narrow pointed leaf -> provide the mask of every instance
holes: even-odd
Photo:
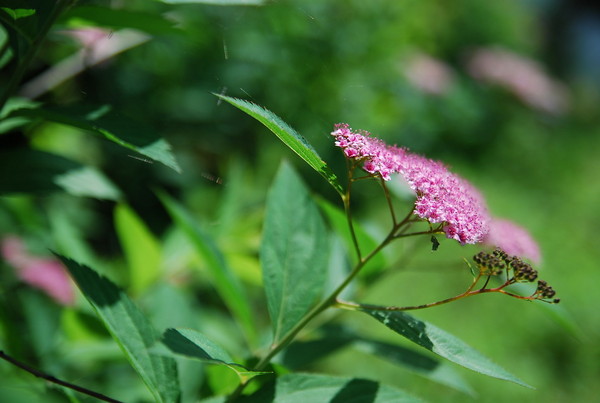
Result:
[[[279,117],[272,112],[248,101],[217,94],[215,95],[233,105],[253,117],[265,126],[315,170],[323,176],[333,187],[338,193],[342,194],[343,190],[336,176],[326,163],[323,161],[314,148],[310,145],[306,139],[299,134]]]
[[[157,401],[167,403],[179,401],[179,386],[176,363],[173,358],[150,354],[149,349],[159,340],[159,335],[147,318],[135,305],[122,290],[105,277],[100,275],[90,268],[65,257],[57,255],[65,265],[77,284],[115,340],[119,345],[134,368],[139,374]]]
[[[151,128],[140,122],[135,122],[111,110],[111,106],[104,106],[99,108],[82,107],[62,108],[23,108],[12,111],[7,117],[25,117],[33,119],[42,119],[79,128],[101,136],[121,146],[134,151],[153,160],[160,162],[180,173],[180,168],[172,153],[170,144],[162,138]]]
[[[159,193],[159,197],[176,224],[181,228],[205,262],[213,277],[215,287],[221,297],[232,313],[238,320],[250,343],[255,342],[257,333],[249,301],[242,285],[232,271],[225,258],[211,238],[182,206],[164,193]]]
[[[152,350],[159,354],[174,356],[182,356],[190,359],[194,359],[214,364],[224,365],[232,370],[237,374],[242,382],[259,375],[267,374],[268,372],[251,371],[239,364],[235,363],[229,354],[225,349],[199,332],[189,329],[176,329],[170,328],[165,331],[160,343]]]
[[[282,164],[268,196],[262,244],[260,253],[263,272],[263,281],[267,298],[269,312],[271,317],[275,343],[282,338],[307,312],[317,301],[321,294],[327,275],[327,268],[329,245],[326,228],[315,203],[299,177],[288,164]]]
[[[361,339],[356,341],[353,345],[356,349],[379,357],[384,360],[402,367],[425,378],[460,391],[467,394],[474,396],[475,392],[447,361],[441,362],[431,357],[406,348],[405,347],[368,339]]]
[[[361,311],[371,316],[398,334],[436,354],[464,367],[488,376],[512,382],[527,387],[531,387],[468,345],[454,336],[426,322],[421,321],[401,311],[388,311],[362,308]]]
[[[424,352],[415,351],[402,346],[383,342],[363,337],[351,328],[339,326],[325,327],[323,336],[309,341],[296,341],[285,349],[281,357],[281,361],[286,367],[297,370],[302,370],[338,351],[343,348],[350,348],[373,355],[423,377],[438,383],[471,395],[475,395],[474,391],[466,382],[449,362],[439,360]]]

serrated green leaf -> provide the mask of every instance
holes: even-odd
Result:
[[[475,395],[475,391],[466,382],[447,362],[441,362],[418,352],[400,346],[373,340],[361,338],[353,343],[353,347],[359,350],[379,357],[384,360],[400,366],[423,377],[473,396]]]
[[[488,376],[512,382],[529,388],[533,388],[496,364],[461,340],[429,323],[421,321],[401,311],[388,311],[363,308],[359,310],[371,316],[398,334],[436,354],[464,367]]]
[[[179,398],[179,386],[176,363],[174,359],[150,354],[149,349],[159,340],[159,335],[149,321],[121,289],[105,277],[100,275],[90,268],[65,257],[57,255],[64,263],[82,292],[119,345],[134,368],[139,374],[153,395],[157,402],[177,402]]]
[[[250,304],[245,291],[241,284],[230,268],[224,256],[211,238],[182,206],[170,197],[163,193],[158,193],[159,197],[176,224],[182,229],[194,246],[198,254],[204,259],[209,270],[213,277],[215,287],[221,297],[234,316],[236,317],[248,340],[251,344],[255,342],[257,335],[253,316],[250,308]]]
[[[265,372],[251,371],[239,364],[235,363],[229,354],[222,347],[199,332],[189,329],[176,329],[170,328],[165,331],[160,344],[153,349],[156,353],[177,356],[182,356],[189,358],[220,365],[224,365],[234,371],[238,376],[241,382],[245,382],[254,377],[269,373]]]
[[[280,168],[267,199],[266,215],[260,254],[263,273],[263,281],[273,328],[274,342],[279,341],[307,312],[317,301],[321,294],[327,274],[329,243],[326,227],[315,203],[302,181],[289,165],[284,163]]]
[[[306,139],[299,134],[279,117],[272,112],[248,101],[230,97],[224,95],[216,94],[215,95],[240,109],[260,122],[270,130],[285,144],[328,181],[338,193],[343,194],[343,190],[336,176],[326,163],[320,157],[314,148],[310,145]]]
[[[281,357],[281,362],[288,368],[302,370],[338,351],[343,348],[351,348],[366,353],[371,354],[430,380],[471,395],[476,395],[473,390],[448,362],[442,362],[428,355],[401,346],[366,338],[359,334],[353,329],[342,326],[330,325],[322,329],[323,334],[314,340],[306,341],[296,341],[285,349]]]
[[[158,135],[153,129],[140,122],[135,122],[111,110],[110,106],[104,106],[99,108],[82,107],[64,108],[23,108],[12,111],[7,117],[22,117],[42,119],[68,125],[82,129],[103,137],[124,147],[137,152],[151,159],[162,163],[178,172],[180,169],[171,150],[169,143]]]
[[[201,333],[191,329],[176,328],[169,328],[164,333],[160,341],[161,345],[165,347],[171,353],[201,360],[222,364],[227,364],[236,365],[230,355],[226,352],[224,348],[208,338]]]
[[[276,384],[274,401],[280,403],[331,402],[357,402],[386,403],[421,402],[423,401],[401,390],[370,380],[363,379],[309,374],[287,374],[279,378]]]
[[[115,227],[129,267],[131,286],[134,292],[138,294],[142,292],[159,278],[160,274],[161,252],[159,243],[154,236],[135,212],[127,205],[120,203],[115,208],[114,215]]]
[[[319,198],[318,201],[319,206],[329,221],[334,230],[340,235],[343,240],[349,255],[353,263],[357,264],[357,256],[354,249],[354,245],[345,212],[324,199]],[[376,248],[380,244],[372,238],[360,224],[353,222],[354,230],[363,256],[365,256]],[[377,253],[362,269],[359,276],[366,279],[371,278],[383,269],[386,263],[383,253]]]

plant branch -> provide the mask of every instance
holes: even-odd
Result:
[[[474,280],[470,287],[464,292],[458,295],[442,300],[426,304],[411,306],[398,307],[396,306],[382,306],[343,301],[338,299],[334,305],[337,308],[352,310],[365,310],[388,311],[405,311],[423,309],[441,305],[464,298],[486,293],[498,292],[507,295],[520,299],[527,300],[531,300],[536,299],[531,296],[527,297],[521,296],[505,291],[504,288],[512,283],[508,281],[496,288],[483,288],[472,291],[475,285],[482,275],[478,275]]]
[[[0,350],[0,357],[8,362],[25,371],[37,377],[59,385],[76,391],[87,395],[106,402],[117,403],[122,403],[121,401],[111,398],[99,393],[65,381],[59,379],[53,376],[44,373],[21,362],[13,358]]]

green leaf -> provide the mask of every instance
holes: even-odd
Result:
[[[351,328],[333,325],[322,328],[323,335],[311,341],[296,341],[285,349],[281,357],[281,361],[286,367],[297,370],[306,368],[343,348],[351,348],[380,358],[433,381],[471,395],[475,394],[473,390],[448,362],[443,362],[417,351],[411,350],[405,347],[366,338],[363,337]]]
[[[149,158],[160,162],[180,173],[180,168],[177,163],[166,140],[160,137],[149,127],[139,122],[135,122],[111,110],[111,106],[104,106],[99,108],[82,107],[62,108],[23,108],[12,111],[8,116],[12,117],[19,116],[46,120],[68,125],[82,129],[103,137],[124,147],[137,152]]]
[[[327,230],[316,205],[302,181],[289,165],[284,163],[280,168],[268,196],[262,243],[260,254],[263,272],[263,280],[274,333],[274,342],[278,341],[295,326],[320,297],[327,274],[329,243]]]
[[[71,25],[81,25],[81,21],[88,25],[91,23],[96,26],[100,26],[115,29],[129,28],[156,35],[166,34],[181,33],[179,29],[175,28],[175,23],[168,20],[156,13],[149,13],[124,9],[117,9],[105,7],[93,6],[79,6],[70,8],[60,19],[66,21]]]
[[[200,360],[208,363],[223,365],[234,371],[238,376],[241,382],[245,382],[254,377],[260,375],[267,374],[268,372],[251,371],[239,364],[235,363],[231,357],[222,347],[199,332],[189,329],[176,329],[170,328],[165,331],[161,340],[161,344],[158,345],[152,350],[158,353],[174,356],[183,356],[187,358]]]
[[[136,213],[128,206],[122,203],[115,206],[114,217],[116,230],[127,261],[130,272],[131,286],[134,292],[138,294],[142,292],[159,278],[161,265],[161,252],[159,243]]]
[[[58,155],[32,149],[25,148],[0,152],[0,194],[25,193],[41,194],[63,190],[75,196],[84,196],[110,200],[117,200],[120,196],[120,191],[99,171],[94,168],[84,166],[76,162]]]
[[[475,392],[466,382],[454,369],[451,365],[446,362],[442,362],[420,353],[400,346],[369,339],[361,339],[354,342],[353,346],[360,351],[372,354],[384,360],[400,366],[423,377],[470,395],[474,396]]]
[[[388,311],[362,308],[361,311],[371,316],[398,334],[436,354],[464,367],[488,376],[512,382],[526,387],[533,388],[508,372],[456,337],[426,322],[421,321],[401,311]]]
[[[333,187],[338,193],[343,194],[342,188],[336,176],[326,163],[322,160],[314,148],[310,145],[306,139],[299,134],[279,117],[272,112],[248,101],[217,94],[215,95],[240,109],[260,122],[270,130],[282,141],[315,170],[323,176]]]
[[[332,403],[353,402],[387,403],[422,402],[422,400],[410,395],[404,391],[370,380],[363,379],[309,374],[287,374],[277,379],[274,402],[296,403],[315,402],[328,402]]]
[[[319,206],[329,221],[334,230],[340,235],[343,240],[349,255],[355,265],[358,261],[345,212],[324,199],[319,198],[318,201]],[[365,256],[377,247],[380,244],[371,237],[362,226],[354,222],[354,230],[363,256]],[[386,264],[383,253],[378,253],[364,266],[359,275],[366,279],[370,279],[384,268]]]
[[[13,9],[5,7],[0,7],[0,9],[4,11],[14,20],[16,20],[20,18],[24,18],[35,14],[37,10],[33,9],[22,9],[24,8]]]
[[[68,193],[75,196],[87,197],[91,197],[99,199],[112,200],[116,201],[122,196],[120,191],[104,174],[92,167],[86,166],[80,168],[71,170],[55,177],[53,181]]]
[[[29,123],[29,119],[23,117],[7,118],[8,115],[14,110],[15,110],[27,107],[37,107],[38,103],[23,98],[13,97],[8,99],[2,110],[0,112],[0,134],[7,133],[16,128],[24,125]]]
[[[174,4],[205,4],[225,6],[244,5],[252,5],[256,6],[265,4],[267,0],[159,0],[165,3]]]
[[[231,357],[222,347],[199,332],[189,329],[178,329],[170,328],[165,331],[161,340],[162,346],[172,353],[178,355],[182,355],[187,357],[220,364],[227,364],[236,365]]]
[[[63,256],[57,255],[66,266],[77,284],[113,337],[119,345],[134,368],[140,375],[153,395],[157,402],[177,402],[179,398],[179,386],[176,363],[174,359],[150,354],[149,349],[158,341],[159,335],[144,315],[125,294],[122,290],[105,277],[101,276],[89,267],[77,263]]]
[[[254,319],[250,308],[250,304],[244,289],[230,268],[225,258],[209,235],[199,226],[191,215],[179,204],[175,200],[163,193],[158,193],[159,197],[176,224],[180,227],[194,245],[197,252],[204,260],[213,278],[215,288],[229,309],[239,322],[248,340],[251,344],[255,342],[257,336]]]

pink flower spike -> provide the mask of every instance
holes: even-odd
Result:
[[[51,258],[41,258],[30,255],[25,249],[24,243],[20,238],[13,236],[8,236],[2,240],[1,251],[4,259],[14,267],[15,267],[18,278],[32,287],[40,289],[60,304],[69,306],[75,304],[75,295],[73,286],[65,268],[58,260]]]
[[[490,219],[487,210],[483,197],[469,182],[455,174],[451,173],[442,163],[414,154],[408,154],[401,165],[400,173],[417,196],[414,213],[420,217],[432,223],[444,223],[444,231],[447,237],[457,240],[462,244],[481,242],[489,230],[488,223]]]
[[[336,138],[336,145],[342,149],[347,157],[357,161],[362,161],[364,170],[387,181],[391,179],[391,174],[399,173],[416,194],[414,214],[432,223],[441,223],[447,237],[455,239],[462,244],[481,242],[489,230],[488,224],[490,220],[484,200],[480,193],[467,181],[452,173],[440,162],[428,159],[416,154],[409,153],[406,149],[387,145],[381,140],[371,136],[368,132],[354,133],[347,124],[337,124],[331,134]]]
[[[541,259],[541,254],[538,245],[529,232],[520,226],[508,220],[498,219],[493,219],[490,223],[490,230],[483,242],[488,245],[497,247],[503,250],[508,254],[530,259],[534,263],[539,264]]]

